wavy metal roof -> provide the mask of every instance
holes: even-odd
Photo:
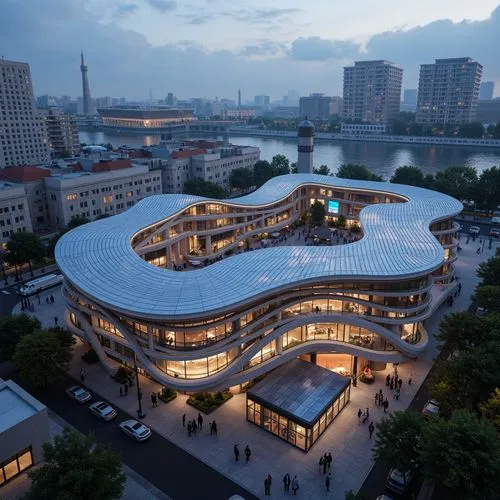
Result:
[[[312,184],[327,187],[342,187],[397,194],[407,198],[409,202],[372,205],[365,208],[359,213],[365,236],[356,243],[338,246],[313,246],[269,248],[235,255],[202,269],[185,272],[178,272],[153,266],[141,259],[132,249],[131,240],[136,232],[177,213],[194,203],[208,199],[189,195],[161,195],[148,197],[122,214],[83,225],[65,234],[56,245],[56,260],[65,277],[84,294],[113,309],[142,317],[178,317],[215,312],[267,292],[301,282],[331,277],[363,278],[367,279],[412,276],[430,272],[444,261],[443,249],[429,230],[429,224],[437,220],[458,214],[462,209],[462,204],[453,198],[437,192],[405,185],[344,179],[310,174],[292,174],[273,178],[253,194],[226,201],[232,206],[260,206],[282,199],[299,186]]]

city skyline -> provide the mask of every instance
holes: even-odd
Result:
[[[138,0],[134,3],[76,1],[69,5],[61,0],[46,2],[32,2],[32,9],[26,9],[17,0],[10,0],[0,5],[0,47],[5,47],[0,53],[7,59],[27,62],[31,64],[36,95],[81,95],[81,82],[77,57],[83,48],[92,83],[92,95],[126,96],[131,99],[147,98],[151,87],[155,98],[164,98],[169,90],[182,99],[196,96],[212,98],[216,96],[236,99],[238,88],[242,89],[242,102],[256,95],[270,95],[272,100],[280,98],[290,88],[296,88],[302,96],[314,92],[323,92],[328,95],[341,95],[342,68],[357,60],[388,59],[404,69],[403,88],[416,88],[419,66],[442,57],[472,57],[484,66],[484,79],[500,82],[500,63],[491,50],[500,37],[500,8],[497,1],[487,1],[471,6],[466,2],[442,2],[437,7],[428,2],[416,13],[410,7],[386,5],[392,10],[390,19],[371,4],[327,7],[323,20],[318,10],[324,2],[317,2],[305,12],[297,2],[277,3],[271,9],[258,0],[253,8],[243,8],[240,3],[212,2],[195,2],[189,7],[162,0]],[[159,23],[169,23],[169,30],[159,30]],[[249,37],[244,40],[237,37],[242,31]],[[264,37],[265,32],[273,32],[273,38]],[[215,29],[222,22],[226,29]],[[205,36],[208,28],[214,34]],[[325,19],[329,22],[329,31],[325,26]]]

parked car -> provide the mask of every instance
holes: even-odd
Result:
[[[375,500],[393,500],[392,498],[387,495],[384,494],[377,496]]]
[[[408,489],[412,478],[412,472],[402,472],[397,469],[391,468],[386,478],[385,483],[386,487],[391,491],[401,495],[405,493]]]
[[[135,420],[131,419],[120,423],[119,426],[122,431],[128,436],[134,439],[139,442],[145,441],[150,438],[152,434],[150,429],[143,424]]]
[[[98,418],[105,421],[109,421],[113,419],[117,416],[117,411],[110,405],[102,401],[97,401],[99,402],[94,403],[89,406],[90,411]]]
[[[89,391],[79,386],[72,386],[65,391],[68,396],[76,401],[80,403],[84,403],[88,401],[92,398],[92,396]]]
[[[44,276],[30,281],[25,283],[20,289],[20,293],[25,296],[29,296],[42,291],[56,286],[62,283],[64,279],[63,275],[59,274],[49,274]]]
[[[423,410],[422,411],[423,415],[427,417],[439,415],[439,404],[434,400],[429,400],[424,406]]]
[[[488,235],[491,237],[499,238],[500,236],[500,230],[498,229],[491,229]]]
[[[478,235],[480,232],[480,227],[478,226],[471,226],[469,229],[469,233],[472,235]]]

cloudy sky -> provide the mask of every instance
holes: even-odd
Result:
[[[330,0],[0,0],[0,57],[30,62],[36,94],[81,96],[79,64],[80,49],[86,53],[92,96],[125,96],[132,99],[147,99],[151,87],[154,98],[163,98],[170,90],[180,98],[226,96],[235,99],[240,87],[245,101],[257,94],[267,94],[276,100],[294,88],[302,95],[314,92],[342,95],[342,67],[360,59],[389,59],[404,68],[404,87],[416,87],[419,63],[432,62],[435,58],[469,56],[484,64],[483,80],[495,80],[500,96],[500,0],[363,0],[336,1]]]

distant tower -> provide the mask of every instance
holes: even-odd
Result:
[[[297,165],[298,169],[298,173],[313,173],[313,161],[314,139],[314,124],[305,117],[305,120],[299,123],[298,134],[298,161]]]
[[[241,106],[241,89],[239,89],[238,92],[238,108],[242,107]]]
[[[88,115],[92,114],[91,109],[91,101],[90,92],[87,73],[88,70],[84,60],[83,50],[81,53],[81,67],[80,65],[82,76],[83,98],[83,114]]]

